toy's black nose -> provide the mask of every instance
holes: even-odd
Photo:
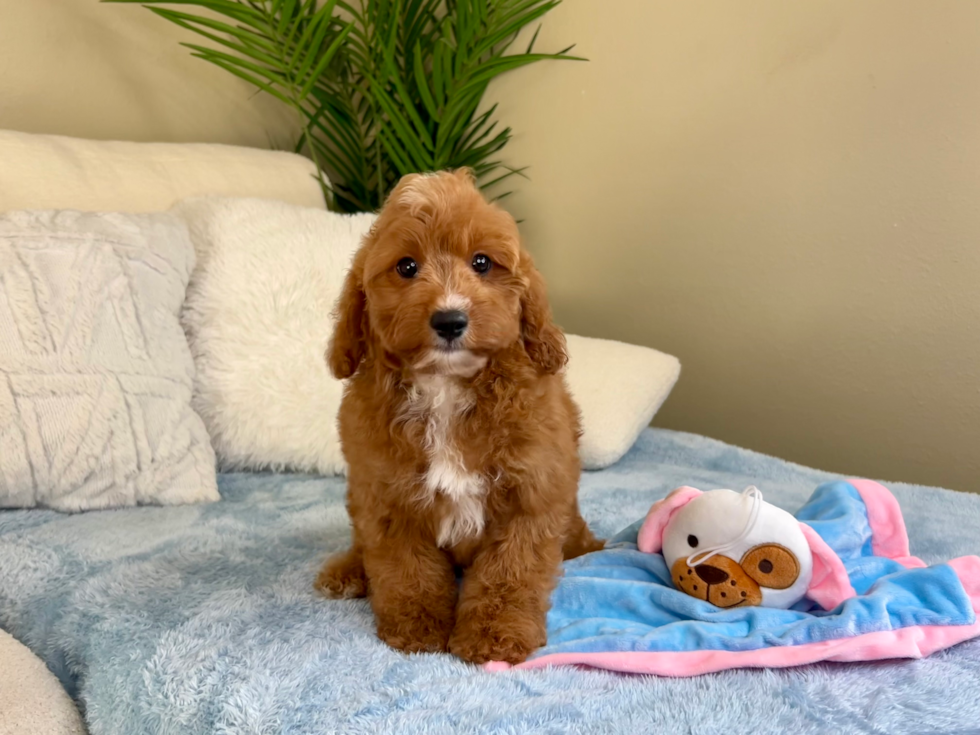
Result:
[[[696,574],[705,582],[710,585],[722,583],[729,578],[729,574],[722,569],[706,564],[702,564],[695,567]]]
[[[468,323],[468,317],[463,311],[457,310],[444,310],[435,312],[430,319],[430,326],[442,339],[451,340],[460,337],[466,330]]]

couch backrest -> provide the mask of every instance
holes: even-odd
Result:
[[[324,207],[324,201],[312,162],[297,154],[214,144],[140,143],[89,140],[0,130],[0,212],[18,209],[76,209],[86,211],[148,212],[165,210],[184,197],[204,195],[226,195],[276,199],[301,206]]]

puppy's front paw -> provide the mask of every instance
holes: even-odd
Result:
[[[393,648],[408,653],[426,652],[431,653],[447,651],[449,638],[453,628],[453,620],[441,618],[426,611],[421,610],[413,614],[404,614],[396,616],[387,616],[378,619],[377,630],[379,638]]]
[[[497,613],[473,614],[457,623],[449,642],[449,652],[468,662],[482,664],[491,661],[505,661],[514,665],[525,661],[532,652],[547,643],[544,616],[512,610]]]
[[[351,549],[328,560],[315,581],[314,587],[326,596],[335,599],[345,599],[362,598],[367,595],[368,584],[361,556]]]

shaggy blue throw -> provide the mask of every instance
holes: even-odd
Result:
[[[92,734],[187,733],[582,733],[823,733],[844,732],[927,733],[976,732],[980,726],[980,641],[971,641],[925,659],[861,664],[823,664],[783,670],[740,670],[686,679],[665,679],[568,668],[491,673],[442,655],[404,656],[376,641],[370,609],[365,601],[328,601],[313,594],[311,582],[326,554],[346,546],[349,536],[341,479],[235,473],[219,478],[220,504],[97,512],[68,516],[37,510],[0,512],[0,624],[42,657],[82,705]],[[610,536],[644,514],[653,501],[682,483],[704,488],[758,485],[771,503],[795,512],[827,474],[688,434],[651,429],[616,467],[582,476],[582,512],[599,534]],[[888,483],[906,514],[912,553],[930,563],[976,552],[980,543],[980,496]]]

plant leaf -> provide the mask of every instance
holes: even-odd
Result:
[[[256,37],[246,32],[218,22],[185,14],[176,13],[163,8],[150,8],[151,11],[181,27],[189,30],[199,35],[256,60],[272,66],[278,66],[283,71],[279,60],[256,47],[234,42],[227,38],[223,38],[197,27],[196,23],[221,30],[229,34],[233,38],[243,39],[249,36]],[[229,30],[224,30],[221,26]]]
[[[251,75],[239,68],[220,59],[211,57],[207,55],[195,52],[192,56],[203,59],[230,72],[231,73],[261,89],[292,107],[294,103],[269,84]]]
[[[219,59],[228,64],[248,70],[265,78],[270,82],[276,84],[281,84],[285,81],[282,73],[272,69],[267,68],[243,58],[224,53],[220,51],[195,44],[182,42],[181,45],[193,50],[208,60]],[[291,106],[295,107],[296,102],[292,101]]]
[[[379,85],[373,82],[372,87],[377,101],[384,110],[388,118],[389,125],[380,128],[386,132],[389,126],[397,135],[400,147],[410,158],[415,169],[421,171],[432,170],[432,160],[429,152],[425,150],[424,145],[415,134],[411,125],[400,112],[397,105]]]
[[[277,30],[280,36],[286,35],[287,30],[292,24],[294,13],[296,9],[296,0],[276,0],[272,13],[273,16],[278,15],[279,19]],[[274,7],[277,3],[278,7]]]
[[[438,107],[429,88],[429,83],[425,75],[424,63],[422,59],[420,46],[417,43],[414,50],[414,57],[413,62],[415,79],[417,88],[430,116],[438,122],[440,116]]]
[[[300,99],[305,99],[309,94],[317,80],[327,66],[332,60],[340,47],[351,31],[352,26],[349,24],[343,29],[333,41],[312,70],[309,75],[309,77],[300,93]]]
[[[202,43],[185,43],[195,57],[216,65],[288,105],[301,116],[298,148],[313,159],[330,206],[343,211],[366,211],[379,207],[396,181],[405,173],[466,166],[472,168],[483,190],[495,189],[515,176],[524,176],[526,168],[507,165],[500,156],[514,132],[497,120],[498,106],[482,107],[489,83],[501,75],[544,60],[571,60],[573,45],[553,54],[536,52],[542,17],[558,6],[562,0],[102,0],[146,6],[159,17],[198,35]],[[534,29],[523,54],[510,50],[525,29]]]
[[[305,55],[304,60],[295,73],[298,81],[306,79],[322,48],[326,35],[334,23],[333,10],[336,3],[335,0],[329,0],[311,17],[306,31],[297,44],[294,59],[301,52]],[[348,23],[346,32],[350,33],[354,23]],[[311,36],[307,37],[308,32]]]

